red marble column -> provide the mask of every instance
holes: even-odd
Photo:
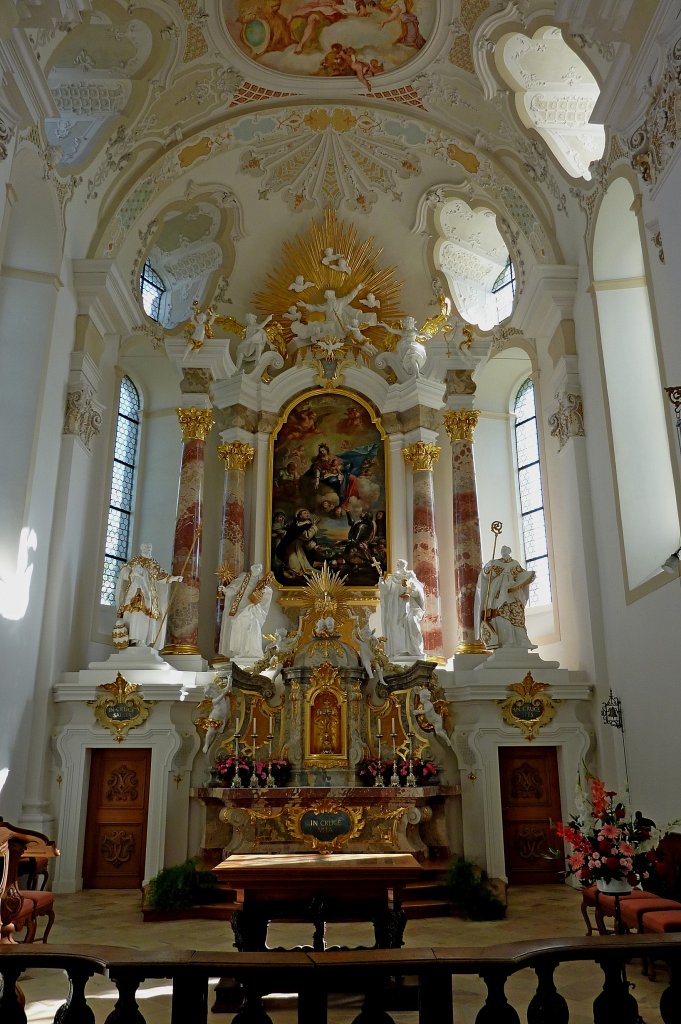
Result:
[[[441,451],[440,447],[428,442],[418,441],[403,449],[402,453],[405,460],[413,468],[413,545],[412,568],[423,586],[425,593],[425,613],[421,623],[425,650],[427,655],[442,655],[442,629],[440,596],[439,561],[434,509],[434,494],[432,468]]]
[[[252,446],[237,440],[217,446],[218,455],[225,467],[225,478],[223,498],[222,530],[219,549],[219,563],[217,571],[218,584],[227,578],[232,578],[242,572],[244,568],[245,482],[245,470],[254,458],[255,450]],[[224,600],[218,594],[216,598],[216,617],[215,650],[217,656],[218,646]]]
[[[477,625],[474,620],[474,606],[476,585],[482,565],[480,530],[472,446],[474,429],[480,416],[478,410],[449,410],[444,415],[445,426],[451,442],[452,461],[454,549],[454,577],[459,640],[456,653],[484,653],[487,649],[477,638]]]
[[[199,589],[203,488],[205,461],[205,439],[213,424],[211,409],[185,408],[176,410],[183,435],[183,450],[180,476],[172,569],[173,575],[183,575],[183,582],[176,585],[168,617],[168,633],[164,653],[177,654],[199,654],[198,641],[199,617]]]

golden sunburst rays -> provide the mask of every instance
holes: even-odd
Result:
[[[403,316],[400,306],[402,282],[396,278],[397,267],[378,268],[378,261],[382,250],[376,247],[373,238],[360,241],[356,227],[338,220],[332,207],[327,207],[322,222],[313,222],[306,234],[285,242],[280,263],[265,279],[265,289],[254,296],[254,304],[259,313],[273,313],[274,320],[280,323],[287,343],[292,339],[291,322],[284,314],[301,299],[313,305],[322,304],[325,290],[333,289],[340,298],[362,285],[352,305],[369,313],[375,313],[377,320],[395,321]],[[385,348],[385,333],[381,327],[362,325],[362,332],[376,347]],[[322,262],[328,248],[348,261],[350,272],[345,273]],[[301,291],[292,290],[289,286],[299,278],[312,285]],[[309,319],[321,319],[323,314],[309,313]],[[374,295],[367,304],[360,301]]]
[[[344,586],[342,574],[330,571],[325,561],[320,571],[313,570],[306,575],[307,582],[300,595],[301,605],[304,610],[322,618],[333,617],[337,625],[341,625],[349,616],[349,612],[346,606],[351,597],[351,592]]]

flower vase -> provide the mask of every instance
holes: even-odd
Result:
[[[600,892],[611,895],[628,895],[632,890],[632,886],[627,879],[611,879],[607,881],[604,879],[597,879],[596,882],[597,887]]]

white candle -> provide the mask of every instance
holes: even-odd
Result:
[[[392,729],[391,730],[392,734],[394,734],[396,733],[395,724],[395,718],[393,717],[391,721],[392,725]]]
[[[382,726],[381,721],[382,720],[378,719],[377,728],[377,737],[381,739],[382,733]]]
[[[235,724],[235,734],[239,734],[240,722],[240,718],[237,716]]]
[[[269,719],[269,731],[271,735],[273,732],[273,718],[270,714]]]
[[[256,733],[256,719],[254,715],[252,722],[252,733],[255,737]]]

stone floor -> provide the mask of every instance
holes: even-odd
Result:
[[[224,922],[205,921],[142,923],[139,892],[92,890],[56,897],[57,918],[50,937],[50,943],[106,944],[147,950],[191,948],[222,951],[233,948],[231,930]],[[580,894],[565,885],[514,887],[509,890],[507,919],[498,922],[476,923],[450,917],[410,921],[405,932],[406,945],[414,947],[487,945],[529,938],[584,935],[584,928],[579,909]],[[570,964],[560,967],[556,975],[557,986],[570,1005],[570,1024],[592,1024],[591,1003],[602,987],[601,970],[590,964]],[[28,1020],[34,1024],[52,1024],[56,1009],[66,996],[65,976],[42,970],[25,976],[21,983],[26,996]],[[660,995],[666,985],[666,973],[661,970],[655,983],[642,976],[639,962],[634,962],[628,971],[644,1024],[661,1024],[658,1007]],[[483,983],[475,977],[454,978],[456,1024],[473,1024],[485,997]],[[143,985],[138,994],[138,1002],[147,1024],[166,1024],[170,1020],[170,984],[156,981]],[[98,1024],[103,1024],[116,1001],[115,987],[104,979],[95,978],[88,984],[88,1000]],[[522,971],[508,982],[507,995],[524,1022],[526,1008],[535,988],[534,972]],[[339,924],[329,928],[329,941],[347,944],[372,943],[370,925]],[[304,925],[282,924],[271,926],[269,944],[287,946],[310,941],[312,935]],[[347,1000],[329,1011],[329,1024],[350,1024],[358,1012],[359,1003]],[[275,1024],[293,1024],[296,1014],[280,999],[266,1007]],[[395,1024],[415,1024],[415,1013],[394,1013]],[[212,1020],[229,1024],[232,1015],[215,1015]]]

